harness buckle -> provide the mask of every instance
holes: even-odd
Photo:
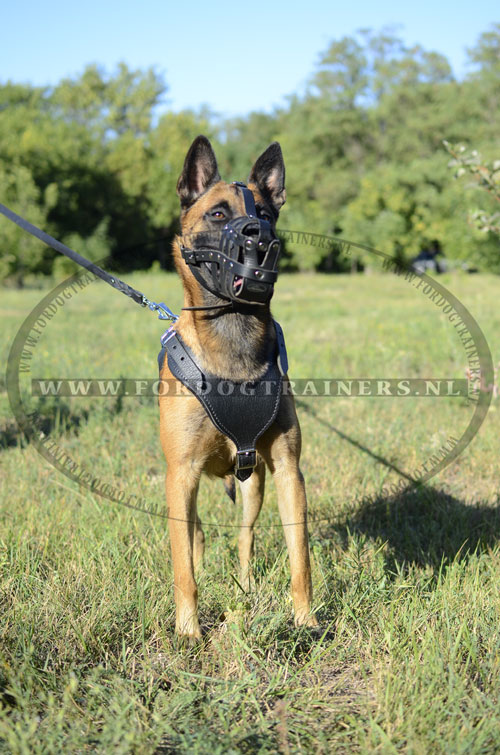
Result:
[[[168,340],[174,336],[176,331],[175,330],[174,325],[172,325],[161,335],[160,339],[162,348],[163,346],[164,348]]]
[[[250,449],[248,450],[238,451],[236,457],[235,471],[255,468],[257,461],[257,454],[256,449]]]

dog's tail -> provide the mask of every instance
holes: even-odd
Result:
[[[230,474],[225,476],[224,481],[224,488],[226,493],[229,497],[233,503],[235,503],[236,495],[235,479],[234,475]]]

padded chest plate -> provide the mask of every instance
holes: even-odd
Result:
[[[266,373],[256,381],[246,381],[240,382],[230,381],[202,370],[196,362],[192,352],[176,331],[172,329],[164,340],[162,349],[158,358],[160,371],[166,354],[171,372],[179,380],[198,398],[216,428],[234,442],[237,448],[237,455],[234,473],[239,480],[245,480],[250,476],[256,464],[256,441],[272,424],[277,414],[282,393],[283,375],[286,371],[286,350],[282,331],[279,325],[275,322],[277,334],[277,349],[271,356]]]

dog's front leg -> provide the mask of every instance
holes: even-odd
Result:
[[[174,592],[176,607],[176,632],[181,635],[197,639],[201,638],[197,607],[197,587],[194,575],[194,562],[200,560],[201,554],[200,529],[196,511],[196,501],[199,479],[193,477],[192,468],[186,469],[178,466],[167,471],[166,491],[169,519],[170,537],[174,576]]]
[[[318,621],[311,611],[312,589],[307,523],[307,504],[304,480],[299,467],[301,444],[301,435],[293,404],[288,402],[284,402],[276,425],[265,438],[261,451],[273,476],[277,492],[278,506],[288,551],[291,571],[291,588],[294,607],[295,626],[318,626]]]
[[[274,477],[277,493],[279,511],[283,527],[289,556],[291,572],[291,586],[294,609],[295,625],[318,626],[317,618],[311,613],[312,589],[307,524],[307,507],[305,487],[302,474],[297,464],[290,465],[284,464],[275,466]]]

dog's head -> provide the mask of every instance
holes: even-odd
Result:
[[[247,185],[238,183],[228,184],[221,180],[215,155],[208,139],[199,135],[189,149],[177,187],[182,213],[181,217],[182,237],[179,241],[181,258],[177,255],[176,263],[186,285],[193,284],[193,278],[218,299],[254,304],[264,304],[270,300],[276,278],[280,244],[275,234],[275,225],[281,208],[285,201],[285,170],[281,148],[277,142],[272,143],[257,160],[251,170]]]

